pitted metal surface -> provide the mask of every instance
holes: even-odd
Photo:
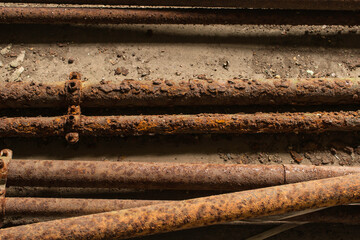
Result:
[[[5,199],[6,191],[6,186],[10,161],[12,158],[12,151],[8,149],[4,149],[0,151],[0,227],[2,226],[5,214],[6,198]]]
[[[154,107],[177,106],[204,106],[235,105],[239,106],[254,105],[339,105],[360,103],[360,78],[320,78],[298,79],[253,79],[205,80],[193,79],[178,81],[167,79],[159,79],[142,81],[131,79],[119,81],[102,81],[98,83],[81,82],[80,73],[72,73],[71,80],[66,81],[65,88],[63,82],[44,83],[20,82],[6,83],[0,87],[0,108],[24,108],[66,107],[70,105],[80,105],[84,107],[134,107],[149,106]],[[69,86],[70,83],[75,85],[73,87]]]

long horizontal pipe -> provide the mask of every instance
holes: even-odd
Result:
[[[207,134],[211,133],[234,134],[257,133],[291,133],[295,132],[312,133],[319,133],[329,131],[356,131],[360,130],[360,111],[341,111],[339,112],[293,112],[279,113],[221,114],[173,115],[142,115],[120,116],[82,116],[78,118],[76,131],[81,135],[88,136],[134,136],[160,134],[161,135],[184,134]],[[67,116],[60,116],[56,117],[28,117],[0,118],[0,137],[31,137],[54,136],[62,136],[66,134],[68,120]]]
[[[197,190],[239,190],[257,188],[305,181],[339,176],[356,173],[360,173],[360,167],[342,167],[299,165],[253,165],[231,164],[201,164],[179,163],[162,163],[126,162],[82,161],[38,160],[13,160],[10,165],[8,175],[7,186],[28,186],[89,187],[114,188],[170,189]]]
[[[271,0],[232,0],[224,1],[216,0],[218,1],[198,0],[149,0],[146,1],[142,0],[9,0],[0,0],[0,2],[39,3],[75,4],[83,4],[126,5],[130,5],[134,6],[138,5],[145,6],[182,6],[205,7],[229,7],[248,8],[271,9],[300,9],[323,10],[360,10],[360,1],[356,0]]]
[[[31,223],[56,219],[67,217],[71,217],[112,211],[133,208],[151,205],[168,203],[174,201],[146,200],[136,200],[92,199],[53,198],[6,198],[5,220],[7,224]],[[324,223],[335,223],[356,224],[360,224],[360,206],[345,205],[331,208],[327,208],[323,210],[286,219],[291,222]],[[267,219],[255,219],[243,223],[258,223],[262,224],[268,222]],[[273,219],[272,224],[280,223]]]
[[[226,105],[312,105],[335,104],[360,104],[360,78],[315,78],[313,79],[277,79],[255,80],[241,79],[219,80],[198,80],[194,79],[177,81],[159,79],[152,81],[124,80],[120,82],[114,82],[110,81],[99,83],[82,82],[80,103],[82,107],[117,107],[140,106],[185,106]],[[65,81],[62,82],[46,83],[20,82],[5,83],[0,86],[0,108],[49,107],[68,107],[65,91]]]
[[[110,212],[32,224],[4,229],[0,230],[0,239],[75,239],[122,239],[153,234],[192,228],[270,215],[275,215],[304,210],[354,203],[360,201],[360,175],[356,174],[341,177],[319,180],[239,192],[157,205],[152,205],[143,207]]]
[[[7,197],[5,205],[5,214],[7,217],[12,216],[18,216],[25,217],[30,216],[37,217],[41,216],[45,217],[62,217],[77,216],[125,209],[133,208],[150,205],[162,204],[170,201],[150,200],[136,200],[100,199],[85,199],[63,198],[13,198]]]
[[[142,8],[136,9],[104,8],[91,8],[71,7],[67,8],[43,7],[0,7],[0,23],[23,23],[46,24],[150,24],[256,24],[274,24],[305,25],[356,25],[360,24],[360,11],[323,11],[311,10],[307,11],[285,10],[263,10],[231,9],[196,9],[182,8],[176,9],[172,8],[168,9],[146,9]]]

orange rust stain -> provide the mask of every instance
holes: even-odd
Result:
[[[156,128],[157,124],[153,122],[143,121],[145,120],[141,121],[140,121],[136,128],[137,128],[138,131],[148,131],[152,129]]]

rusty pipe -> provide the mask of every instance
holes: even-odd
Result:
[[[104,81],[100,83],[82,82],[81,86],[80,103],[82,107],[102,107],[155,106],[159,107],[168,106],[190,106],[221,105],[312,105],[335,104],[355,104],[360,103],[360,78],[315,78],[313,79],[277,79],[255,80],[241,79],[219,80],[198,80],[194,79],[177,81],[157,79],[152,81],[124,80],[119,82]],[[61,82],[47,83],[22,82],[6,83],[0,86],[0,108],[49,107],[68,107],[65,81]]]
[[[5,214],[7,217],[12,216],[19,216],[23,217],[30,216],[62,217],[77,216],[98,213],[138,207],[169,202],[170,201],[150,200],[135,200],[99,199],[85,199],[63,198],[15,198],[7,197],[5,205]]]
[[[6,226],[13,225],[21,225],[69,217],[86,215],[91,214],[119,210],[151,205],[169,203],[175,201],[147,200],[133,200],[95,199],[83,199],[61,198],[6,198],[6,212],[4,221]],[[333,223],[356,224],[360,224],[360,205],[343,205],[322,210],[285,219],[290,223],[296,222],[317,223]],[[281,216],[276,219],[252,219],[240,222],[240,224],[248,224],[252,223],[263,224],[279,224]]]
[[[360,198],[360,174],[339,177],[299,183],[253,190],[220,195],[176,202],[110,212],[32,224],[4,229],[0,230],[0,239],[84,239],[124,239],[134,237],[198,227],[258,217],[281,214],[303,210],[334,206],[358,202]]]
[[[10,165],[7,186],[26,186],[81,187],[120,188],[165,189],[200,190],[217,190],[230,191],[257,188],[339,176],[356,173],[360,173],[360,167],[341,167],[302,165],[256,165],[228,164],[201,164],[179,163],[157,163],[135,162],[77,161],[43,160],[13,160]]]
[[[311,10],[307,11],[285,10],[272,10],[254,9],[250,10],[244,9],[215,9],[165,8],[150,9],[142,8],[102,8],[60,7],[0,7],[0,23],[22,23],[45,24],[125,24],[253,24],[257,25],[262,24],[274,24],[305,25],[359,25],[360,11],[323,11]]]
[[[270,9],[296,9],[327,10],[360,10],[360,2],[357,0],[295,0],[275,0],[271,1],[265,0],[240,0],[218,1],[196,0],[157,0],[146,1],[136,0],[0,0],[0,2],[36,3],[46,3],[69,4],[91,4],[110,5],[153,6],[181,6],[204,7],[228,7]]]
[[[77,116],[69,115],[54,117],[28,117],[0,118],[0,137],[31,137],[54,136],[64,136],[67,132],[69,120],[76,123],[76,132],[84,136],[134,136],[160,134],[161,135],[184,134],[207,134],[211,133],[234,134],[259,133],[319,133],[329,131],[356,131],[360,130],[360,111],[341,111],[337,112],[300,112],[268,113],[214,114],[180,115],[141,115],[119,116]]]

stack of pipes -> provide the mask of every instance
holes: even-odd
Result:
[[[87,161],[31,160],[14,159],[0,164],[7,186],[54,187],[115,188],[197,190],[225,191],[230,193],[179,201],[99,199],[27,198],[3,197],[1,201],[5,226],[21,225],[0,229],[0,239],[121,239],[236,221],[249,224],[263,221],[266,216],[281,215],[305,210],[327,208],[320,211],[294,217],[277,217],[272,223],[289,223],[327,222],[358,223],[358,205],[354,204],[360,201],[360,167],[343,167],[292,165],[195,164],[175,163],[146,163]],[[355,131],[360,129],[359,113],[356,109],[344,111],[330,111],[243,113],[221,114],[217,113],[197,114],[99,116],[84,116],[79,108],[120,107],[133,107],[148,106],[155,107],[218,106],[267,105],[271,106],[288,105],[298,106],[331,105],[343,106],[359,103],[360,79],[287,79],[259,80],[237,79],[210,82],[195,80],[176,82],[169,80],[144,81],[126,80],[117,83],[103,82],[95,84],[73,79],[79,73],[72,73],[68,81],[38,85],[24,82],[7,83],[0,87],[0,108],[23,108],[68,107],[68,113],[62,116],[42,117],[13,117],[0,119],[0,137],[36,137],[64,135],[74,132],[79,135],[106,136],[118,136],[155,134],[250,133],[285,133],[294,132],[315,133],[329,131]],[[12,156],[11,150],[3,150],[0,157]]]

